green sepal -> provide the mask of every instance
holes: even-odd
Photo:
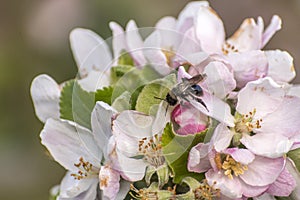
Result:
[[[95,93],[83,90],[76,80],[72,80],[67,82],[66,82],[61,92],[60,101],[59,103],[60,107],[60,118],[73,121],[85,127],[90,129],[91,127],[91,113],[94,107],[95,103]]]
[[[300,171],[300,148],[298,148],[293,150],[292,150],[287,153],[287,156],[292,159],[299,173]]]
[[[192,177],[200,181],[204,178],[204,175],[202,174],[191,172],[188,171],[187,166],[189,153],[192,147],[193,147],[199,143],[203,142],[207,131],[207,128],[205,131],[192,135],[181,136],[174,133],[172,125],[168,123],[165,128],[162,137],[162,147],[163,153],[168,164],[172,171],[174,177],[173,182],[178,184],[181,183],[182,179],[186,177]]]
[[[175,74],[171,74],[163,78],[155,80],[146,85],[142,90],[139,95],[136,104],[136,110],[147,114],[154,115],[155,115],[159,104],[161,100],[156,98],[166,99],[165,98],[167,94],[172,88],[176,83],[176,76]]]
[[[123,65],[134,66],[134,61],[130,55],[129,53],[124,50],[122,50],[118,61],[118,65]]]
[[[130,100],[131,98],[131,94],[128,92],[126,91],[122,94],[117,98],[116,98],[112,104],[113,109],[114,108],[119,112],[126,110],[130,110],[131,108]]]
[[[115,66],[111,67],[110,79],[110,83],[113,85],[114,84],[123,76],[131,70],[135,68],[134,67],[129,65],[117,65],[119,66]]]
[[[144,66],[143,69],[139,69],[135,68],[132,69],[121,77],[114,85],[114,90],[112,96],[112,102],[122,94],[126,91],[130,93],[131,95],[139,88],[147,84],[151,81],[152,81],[161,77],[161,75],[157,73],[154,69],[149,66]]]

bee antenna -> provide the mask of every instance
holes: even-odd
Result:
[[[157,99],[161,100],[166,101],[166,100],[159,97],[154,96],[155,99]]]

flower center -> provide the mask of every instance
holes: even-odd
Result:
[[[78,168],[78,172],[76,173],[72,173],[71,176],[73,176],[75,180],[80,180],[89,176],[98,175],[100,169],[97,169],[99,168],[93,166],[91,163],[84,161],[84,160],[81,156],[79,159],[79,162],[74,164],[74,166]]]
[[[256,111],[255,107],[251,113],[251,110],[248,114],[244,115],[239,115],[236,119],[235,127],[235,131],[239,133],[251,133],[255,127],[257,129],[261,128],[261,125],[262,119],[260,119],[254,120],[254,116],[256,112]]]
[[[216,183],[215,181],[212,186],[209,185],[206,179],[204,179],[200,187],[194,190],[195,200],[212,200],[217,197],[220,197],[220,189],[216,189],[215,187]]]
[[[132,183],[130,186],[130,191],[129,193],[132,198],[138,200],[159,200],[159,189],[155,187],[150,186],[149,188],[137,189]],[[176,194],[175,189],[176,191],[176,185],[174,188],[168,187],[166,191],[166,192],[170,193],[169,194],[167,199],[171,200],[175,200],[175,196]]]
[[[244,174],[244,171],[248,170],[248,167],[246,165],[242,165],[242,164],[236,161],[229,155],[227,155],[225,160],[222,165],[222,169],[226,172],[223,173],[228,176],[231,179],[233,179],[233,173],[236,177],[237,176]]]
[[[163,49],[162,51],[164,54],[166,58],[168,66],[169,65],[170,66],[172,58],[175,56],[174,50],[173,52],[172,48],[169,49],[171,50]]]
[[[222,47],[222,51],[224,55],[228,55],[230,53],[238,52],[238,50],[235,46],[231,44],[226,41],[223,45]]]
[[[142,155],[144,160],[150,164],[155,167],[158,167],[164,164],[165,162],[165,161],[162,150],[161,141],[161,137],[157,136],[159,135],[157,134],[150,138],[142,138],[139,142],[139,155]]]

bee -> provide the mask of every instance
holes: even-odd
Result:
[[[206,74],[198,74],[190,78],[182,78],[182,82],[179,83],[174,86],[168,93],[165,98],[166,99],[162,99],[157,97],[154,98],[166,101],[168,103],[167,110],[169,106],[175,106],[178,102],[179,100],[183,100],[187,102],[194,100],[201,104],[208,112],[208,109],[206,105],[201,98],[203,95],[203,90],[199,84],[198,86],[198,83],[204,81],[207,76]]]

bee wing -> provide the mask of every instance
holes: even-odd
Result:
[[[198,74],[194,76],[189,79],[186,80],[188,80],[190,84],[196,84],[205,80],[207,76],[206,74]]]

